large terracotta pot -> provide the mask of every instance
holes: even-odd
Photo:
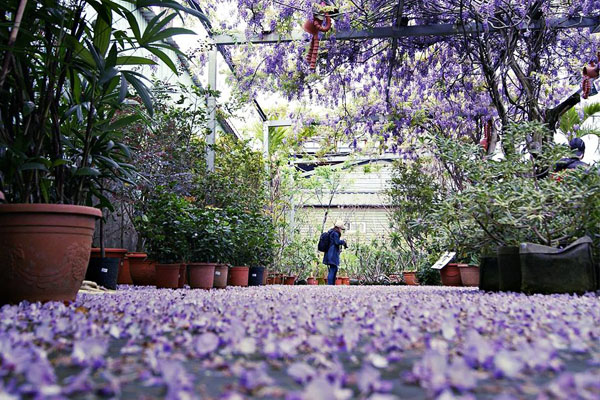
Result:
[[[227,287],[228,275],[229,266],[225,264],[217,264],[215,267],[214,277],[213,288],[225,288]]]
[[[6,204],[0,206],[0,291],[0,304],[17,303],[23,300],[33,301],[73,301],[84,279],[90,256],[92,238],[95,227],[95,219],[101,217],[101,211],[90,207],[67,205],[43,204]]]
[[[191,288],[211,289],[213,286],[215,274],[215,268],[217,264],[213,263],[191,263],[187,265],[188,281]]]
[[[276,273],[274,276],[274,280],[273,284],[283,284],[283,280],[284,278],[283,274],[279,273]]]
[[[464,286],[470,286],[475,287],[479,285],[479,281],[480,275],[478,266],[474,265],[459,264],[459,268],[461,280]]]
[[[248,285],[249,271],[249,267],[245,266],[236,266],[229,269],[228,284],[230,286],[238,286],[247,287]]]
[[[317,284],[317,279],[313,277],[309,277],[308,279],[307,277],[307,284],[310,285],[317,285],[318,283]]]
[[[440,270],[442,285],[449,286],[461,286],[462,284],[459,267],[459,264],[453,263],[449,263],[444,267]]]
[[[286,276],[284,282],[285,285],[294,285],[296,278],[296,276]]]
[[[343,283],[343,282],[342,278],[336,278],[335,281],[335,285],[342,285]]]
[[[174,289],[178,288],[179,280],[180,269],[181,263],[175,263],[173,264],[155,264],[155,285],[159,288],[167,288]]]
[[[118,284],[132,284],[129,268],[129,261],[126,255],[129,250],[122,248],[105,248],[105,258],[120,258],[119,267],[117,281]],[[101,257],[101,248],[91,248],[91,258],[97,258]]]
[[[418,285],[416,274],[416,272],[414,271],[405,271],[407,272],[403,272],[403,278],[406,285]]]
[[[342,284],[345,285],[350,285],[350,278],[348,277],[343,277],[341,278],[342,280]]]
[[[155,285],[155,268],[156,262],[148,259],[146,253],[137,252],[127,253],[130,266],[130,274],[134,285],[147,286]]]

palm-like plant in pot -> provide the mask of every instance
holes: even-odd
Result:
[[[100,210],[85,206],[97,205],[101,208],[111,206],[99,189],[100,181],[131,180],[134,168],[127,163],[129,149],[120,143],[120,129],[138,117],[120,112],[131,87],[151,111],[151,97],[140,74],[131,68],[155,62],[133,54],[143,48],[167,63],[176,73],[176,67],[166,54],[163,40],[175,34],[192,32],[177,28],[164,28],[176,15],[163,12],[150,21],[144,30],[140,29],[133,9],[155,3],[181,11],[181,5],[173,1],[54,0],[32,1],[3,1],[0,29],[0,173],[2,177],[2,190],[9,204],[0,206],[0,253],[9,260],[0,270],[0,303],[23,300],[73,300],[85,274],[95,221],[101,215]],[[115,26],[116,19],[128,22],[129,28],[126,32]]]

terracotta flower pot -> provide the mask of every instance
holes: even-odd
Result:
[[[418,285],[416,274],[416,272],[414,271],[405,271],[407,272],[403,272],[403,278],[406,285]]]
[[[267,285],[273,285],[274,278],[272,277],[268,277],[267,280]]]
[[[345,285],[350,285],[350,278],[348,277],[342,277],[342,284]]]
[[[149,285],[155,285],[155,266],[156,262],[148,259],[146,253],[134,252],[126,254],[128,255],[130,267],[130,274],[134,285],[146,286]]]
[[[213,287],[215,275],[215,268],[217,264],[213,263],[191,263],[187,265],[188,282],[191,288],[211,289]]]
[[[310,285],[317,285],[318,283],[317,284],[317,279],[314,278],[314,277],[311,277],[307,278],[307,284]]]
[[[129,261],[126,255],[129,250],[122,248],[105,248],[105,258],[120,258],[119,267],[117,281],[118,284],[132,284],[129,268]],[[101,257],[101,248],[91,248],[91,258],[97,258]]]
[[[97,217],[101,217],[101,211],[95,208],[69,205],[39,204],[2,204],[0,208],[0,252],[2,259],[0,266],[0,304],[17,303],[23,300],[34,301],[73,301],[84,279],[90,256],[91,243]]]
[[[454,263],[450,263],[440,270],[442,285],[447,286],[461,286],[462,284],[459,267],[458,266],[459,264]]]
[[[274,284],[283,284],[283,274],[279,273],[276,273],[274,277]]]
[[[480,275],[478,266],[474,265],[459,264],[459,268],[461,280],[464,286],[470,286],[475,287],[479,285],[479,281]]]
[[[342,285],[343,283],[343,282],[342,278],[336,278],[335,283],[335,285]]]
[[[184,287],[187,282],[187,266],[185,263],[181,263],[180,265],[178,283],[178,288],[184,288]]]
[[[181,265],[182,264],[178,263],[173,264],[155,264],[155,283],[158,288],[169,288],[174,289],[178,288],[179,282],[180,273]]]
[[[226,288],[227,286],[229,266],[225,264],[217,264],[215,267],[214,277],[213,288]]]
[[[126,254],[123,259],[121,267],[119,270],[119,274],[117,279],[117,283],[120,284],[125,284],[132,285],[133,283],[130,272],[130,265],[129,258]]]
[[[228,286],[238,286],[247,287],[248,285],[249,271],[249,267],[245,266],[236,266],[229,269],[228,282]]]
[[[294,285],[296,278],[295,276],[286,276],[284,282],[285,285]]]

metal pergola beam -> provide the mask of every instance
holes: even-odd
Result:
[[[508,29],[503,27],[490,27],[486,30],[481,23],[471,23],[466,25],[448,24],[420,25],[397,27],[376,27],[369,30],[343,31],[336,33],[335,40],[392,39],[396,38],[436,36],[440,37],[467,34],[474,34],[486,32],[496,32]],[[213,42],[217,45],[237,45],[246,43],[263,44],[268,44],[307,40],[306,35],[300,31],[285,36],[272,33],[247,37],[243,34],[226,35],[226,34],[213,36]],[[554,18],[545,20],[545,23],[538,21],[517,25],[518,30],[538,30],[545,26],[554,29],[594,28],[594,30],[600,29],[600,16],[588,17]],[[328,40],[327,36],[321,40]]]

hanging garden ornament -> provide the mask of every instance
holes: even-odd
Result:
[[[493,124],[491,119],[490,119],[484,124],[483,131],[483,136],[481,140],[480,141],[480,145],[482,146],[486,153],[488,152],[492,137]]]
[[[600,65],[593,61],[590,61],[590,63],[583,67],[582,98],[587,99],[591,93],[593,95],[597,93],[592,92],[593,87],[592,86],[592,82],[599,76],[600,72]],[[600,61],[600,51],[598,54],[598,58]]]
[[[310,65],[310,69],[314,70],[316,68],[316,64],[319,48],[319,32],[327,32],[331,29],[332,25],[330,13],[335,7],[325,5],[325,3],[321,3],[320,5],[315,4],[315,10],[312,20],[308,20],[304,23],[303,28],[306,32],[312,35],[310,46],[307,56],[307,60]],[[323,16],[325,20],[325,24],[323,24]]]

